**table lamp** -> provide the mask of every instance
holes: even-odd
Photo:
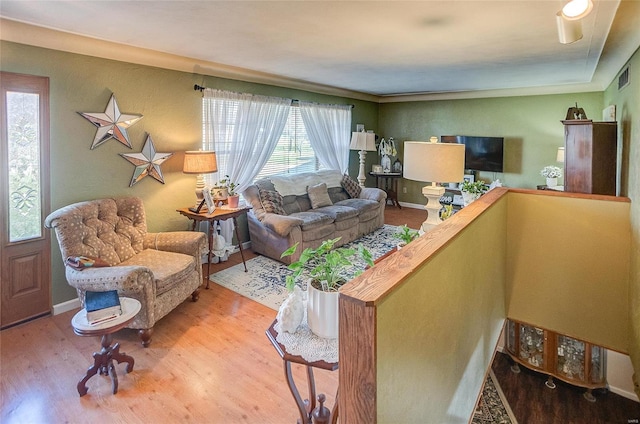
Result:
[[[416,141],[404,141],[404,154],[405,162],[403,172],[403,177],[412,180],[424,182],[431,182],[430,186],[423,187],[422,192],[427,199],[426,209],[428,213],[427,219],[423,222],[421,229],[425,232],[442,222],[439,212],[442,207],[440,203],[440,197],[445,193],[445,188],[437,186],[436,182],[459,182],[464,178],[465,148],[464,144],[450,143],[438,143],[437,137],[431,137],[430,142]]]
[[[360,132],[353,132],[350,145],[350,150],[359,150],[359,173],[357,178],[361,187],[364,187],[366,178],[365,169],[365,160],[367,151],[376,151],[375,140],[375,134],[372,132],[365,132],[364,130]]]
[[[188,174],[197,174],[196,191],[195,189],[197,201],[195,207],[188,209],[198,214],[205,202],[203,191],[205,185],[204,182],[204,174],[217,172],[217,168],[216,153],[211,151],[186,151],[185,154],[183,168],[183,173]]]

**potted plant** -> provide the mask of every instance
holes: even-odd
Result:
[[[484,181],[481,180],[473,182],[466,180],[460,185],[460,189],[462,194],[464,206],[466,206],[471,203],[477,199],[486,192],[486,187]]]
[[[236,193],[237,184],[231,181],[230,180],[228,175],[225,180],[229,182],[227,183],[228,195],[228,206],[231,208],[237,208],[239,203],[239,194]]]
[[[360,274],[364,271],[358,270],[350,275],[346,272],[353,266],[353,260],[354,256],[360,256],[368,266],[373,266],[372,254],[360,244],[357,249],[341,247],[335,248],[335,244],[341,239],[337,238],[326,240],[316,249],[308,248],[303,251],[299,259],[287,267],[294,272],[285,279],[288,291],[294,291],[295,283],[305,270],[308,270],[310,277],[307,287],[307,320],[309,327],[313,333],[320,337],[327,338],[338,338],[338,289],[351,278]],[[298,242],[282,253],[281,258],[294,254],[298,247]]]
[[[230,180],[229,175],[226,175],[225,178],[217,182],[212,188],[211,194],[216,202],[223,201],[227,201],[229,207],[234,208],[238,208],[239,195],[235,191],[238,185]]]
[[[399,231],[394,234],[394,238],[395,237],[401,240],[400,241],[397,246],[398,251],[405,246],[419,236],[419,231],[410,229],[406,224],[400,226]]]
[[[541,175],[546,178],[546,185],[549,187],[553,187],[557,186],[557,179],[562,176],[562,171],[560,167],[554,166],[545,166],[540,172]]]

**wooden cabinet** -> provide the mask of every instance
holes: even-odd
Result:
[[[554,377],[571,384],[589,389],[583,394],[588,401],[596,401],[591,392],[593,388],[606,388],[606,352],[604,348],[557,333],[514,321],[507,320],[505,339],[507,352],[516,363],[511,369],[515,372],[519,372],[519,364],[548,375],[548,379],[545,384],[550,388],[555,388]]]
[[[590,120],[564,120],[565,151],[564,176],[564,191],[571,192],[616,195],[617,149],[617,122],[594,122]]]

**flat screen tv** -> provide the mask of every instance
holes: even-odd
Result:
[[[441,142],[446,143],[456,143],[465,145],[465,169],[480,171],[497,172],[503,172],[503,161],[504,137],[461,136],[441,136]]]

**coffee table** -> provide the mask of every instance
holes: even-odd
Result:
[[[135,299],[124,297],[120,297],[120,301],[122,309],[122,314],[115,318],[98,324],[92,325],[87,321],[87,312],[84,308],[75,314],[71,321],[75,334],[82,336],[101,336],[101,351],[93,353],[94,363],[87,371],[85,376],[77,385],[77,389],[80,396],[84,396],[88,390],[86,383],[91,377],[99,372],[102,375],[109,375],[112,382],[112,393],[116,394],[118,390],[118,379],[113,361],[122,362],[127,362],[126,373],[133,371],[134,362],[133,358],[119,351],[120,345],[117,343],[111,347],[112,339],[112,334],[128,325],[135,317],[141,308],[140,302]]]

